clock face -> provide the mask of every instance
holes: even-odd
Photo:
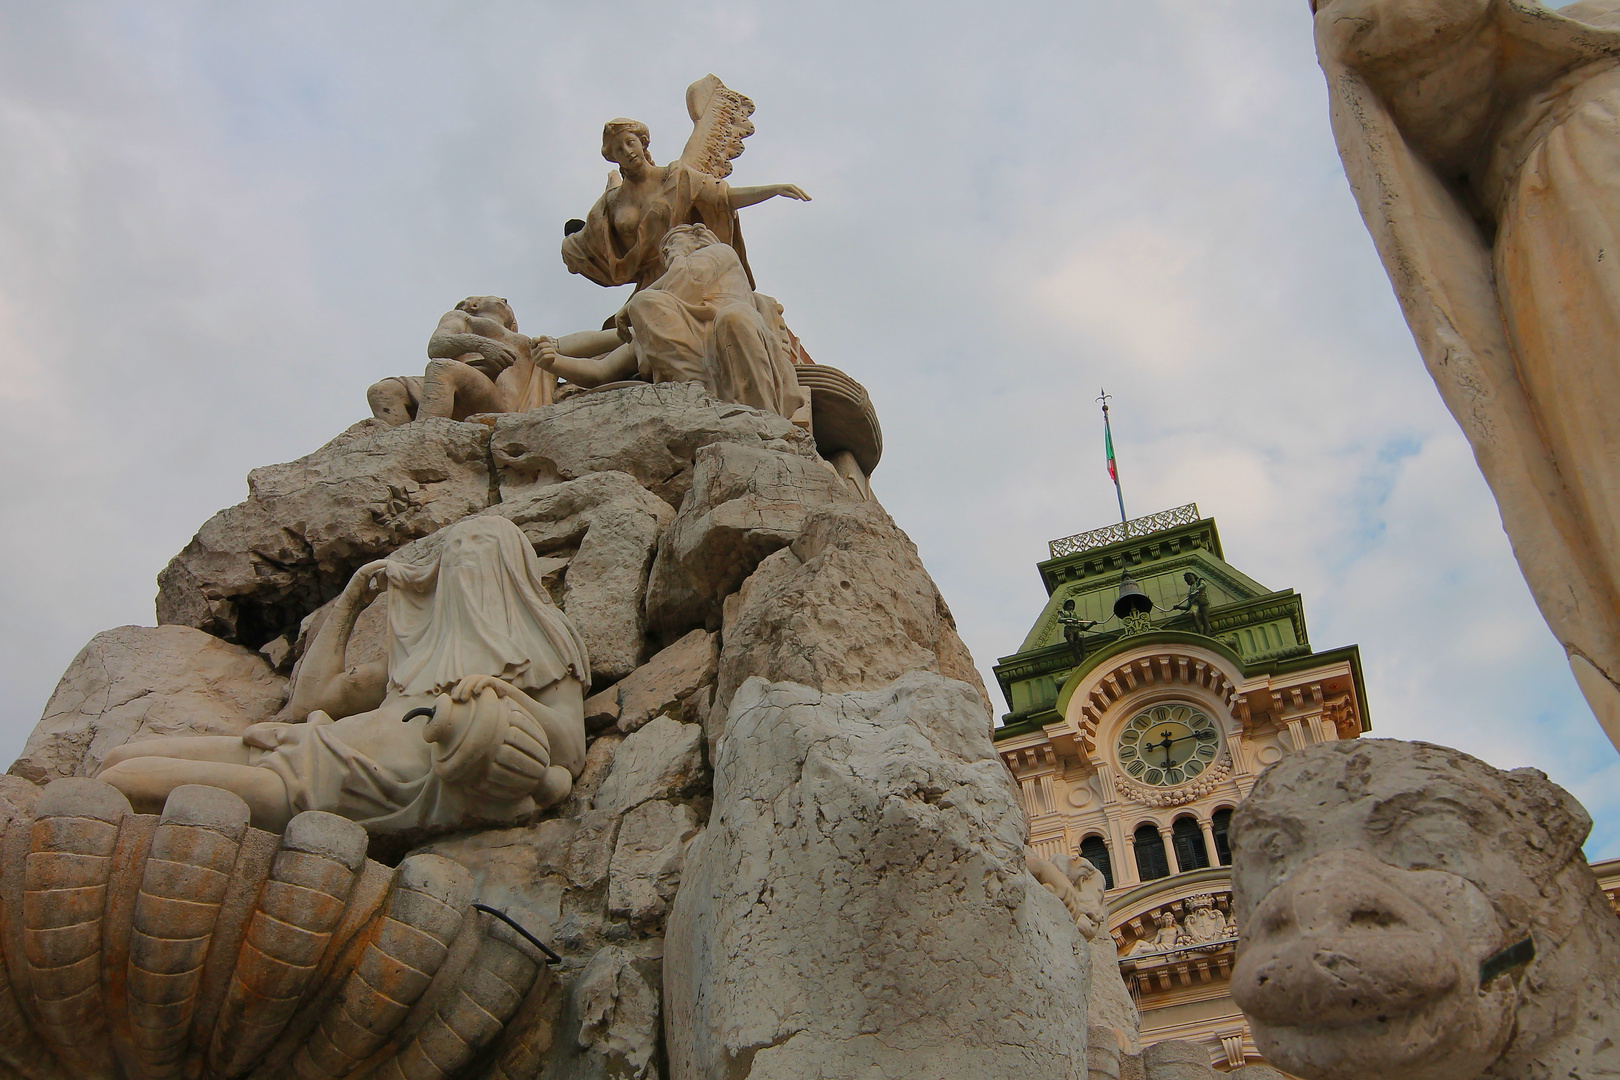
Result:
[[[1120,766],[1135,781],[1152,786],[1173,787],[1193,780],[1213,764],[1219,751],[1220,737],[1215,721],[1195,707],[1182,704],[1162,704],[1144,710],[1128,723],[1117,738],[1116,751]]]

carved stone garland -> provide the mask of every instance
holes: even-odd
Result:
[[[1223,750],[1219,758],[1195,780],[1172,789],[1163,789],[1139,784],[1122,774],[1115,774],[1115,786],[1121,797],[1157,808],[1172,808],[1190,803],[1210,793],[1228,778],[1231,772],[1231,760],[1229,751]]]

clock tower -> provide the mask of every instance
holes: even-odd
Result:
[[[1302,599],[1291,590],[1270,590],[1225,561],[1216,524],[1190,505],[1051,542],[1049,559],[1038,566],[1049,599],[1018,652],[1001,660],[994,671],[1010,709],[995,733],[997,749],[1017,780],[1031,829],[1031,846],[1043,856],[1082,855],[1103,870],[1109,885],[1109,927],[1119,952],[1120,971],[1140,1009],[1144,1045],[1172,1039],[1202,1043],[1219,1070],[1261,1060],[1227,988],[1234,952],[1227,829],[1232,811],[1267,765],[1314,743],[1357,737],[1369,727],[1358,647],[1353,644],[1317,652],[1309,642]]]

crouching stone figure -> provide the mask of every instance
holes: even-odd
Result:
[[[480,413],[519,412],[551,404],[556,378],[536,366],[531,355],[532,340],[518,332],[517,321],[507,299],[493,296],[468,296],[442,317],[428,343],[429,362],[424,376],[392,377],[373,384],[366,394],[374,416],[396,427],[420,417],[435,416],[459,420]]]
[[[1231,989],[1268,1061],[1307,1080],[1515,1080],[1620,1077],[1620,926],[1581,852],[1592,822],[1577,802],[1535,769],[1502,772],[1456,750],[1422,743],[1358,740],[1312,747],[1269,768],[1234,815],[1232,833],[1234,895],[1241,938]]]
[[[566,798],[584,765],[583,693],[590,672],[584,641],[544,588],[533,549],[517,526],[502,517],[468,518],[443,530],[438,556],[422,564],[391,560],[369,563],[356,573],[306,655],[288,712],[308,716],[305,723],[261,722],[234,736],[156,738],[128,744],[109,753],[99,777],[123,792],[140,812],[155,811],[178,785],[203,784],[231,790],[247,801],[255,827],[278,831],[298,812],[322,809],[357,821],[374,833],[512,820]],[[346,670],[344,651],[357,613],[381,589],[386,589],[389,653],[386,668]]]

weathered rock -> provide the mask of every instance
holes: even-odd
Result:
[[[1231,1071],[1226,1075],[1233,1080],[1287,1080],[1284,1074],[1266,1065],[1253,1064],[1240,1067]]]
[[[715,766],[715,802],[708,826],[688,850],[682,885],[668,918],[665,958],[666,1038],[674,1080],[833,1077],[1045,1076],[1082,1080],[1086,1075],[1088,950],[1065,907],[1025,870],[1023,812],[989,737],[981,703],[970,687],[923,671],[872,692],[837,694],[752,679],[738,692]]]
[[[1455,1080],[1620,1076],[1620,926],[1581,851],[1592,821],[1575,799],[1533,768],[1502,772],[1457,750],[1421,743],[1359,739],[1318,745],[1288,755],[1264,772],[1232,820],[1234,910],[1242,940],[1230,987],[1266,1060],[1309,1080],[1369,1080],[1417,1076]]]
[[[720,442],[699,449],[695,458],[692,488],[670,528],[661,537],[647,593],[647,615],[650,632],[667,640],[696,627],[718,628],[723,598],[735,591],[766,556],[797,539],[810,509],[832,503],[858,501],[844,482],[826,463],[782,451]]]
[[[658,961],[636,957],[630,950],[610,945],[601,949],[572,983],[561,1025],[564,1037],[559,1040],[543,1076],[544,1080],[651,1080],[659,1076],[658,1053],[660,1013]]]
[[[623,816],[609,871],[608,908],[610,914],[629,918],[633,924],[645,926],[664,915],[680,881],[686,845],[699,831],[699,821],[690,806],[655,800],[640,804]]]
[[[526,490],[605,471],[627,472],[643,486],[667,496],[671,505],[679,506],[681,492],[690,485],[690,467],[699,448],[717,442],[737,443],[817,458],[813,440],[782,417],[711,398],[698,383],[662,383],[579,395],[542,409],[502,417],[495,425],[491,448],[504,500]]]
[[[703,786],[706,779],[703,761],[703,732],[699,725],[682,723],[660,715],[626,738],[614,759],[612,769],[598,791],[594,807],[607,812],[621,814],[649,800],[671,798],[692,792]]]
[[[586,704],[587,723],[596,726],[615,724],[623,732],[635,731],[655,716],[682,712],[684,703],[692,699],[698,691],[714,682],[718,668],[719,652],[718,635],[701,630],[695,630],[660,652],[618,684],[588,700]]]
[[[525,491],[482,512],[514,521],[540,555],[567,559],[559,604],[578,628],[587,645],[594,681],[601,685],[622,678],[639,666],[645,650],[644,601],[647,575],[660,530],[674,516],[669,506],[621,471],[590,474],[573,481]],[[404,561],[421,561],[434,557],[444,540],[437,533],[405,546],[396,555]]]
[[[249,499],[212,517],[159,576],[158,622],[192,627],[255,648],[285,633],[291,638],[304,616],[338,593],[356,568],[489,505],[492,496],[487,458],[489,427],[432,418],[396,428],[372,419],[356,425],[310,455],[290,463],[256,469],[248,476]]]
[[[1145,1048],[1141,1054],[1146,1080],[1218,1080],[1219,1074],[1209,1065],[1210,1054],[1202,1047],[1194,1043],[1181,1041],[1166,1041]]]
[[[911,671],[934,671],[973,686],[982,700],[984,731],[990,730],[988,696],[941,595],[922,565],[913,544],[877,503],[841,503],[814,510],[805,520],[802,534],[788,547],[768,557],[727,604],[716,696],[706,727],[712,748],[719,735],[733,693],[750,676],[793,682],[832,692],[878,688]]]
[[[94,775],[109,750],[133,739],[169,735],[238,734],[249,725],[270,718],[280,709],[287,696],[287,680],[274,672],[263,656],[191,628],[178,626],[147,627],[127,626],[99,633],[82,650],[64,674],[11,773],[40,784],[61,777]]]

